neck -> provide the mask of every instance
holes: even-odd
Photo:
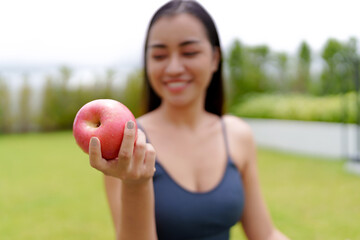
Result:
[[[197,104],[192,104],[189,106],[183,106],[179,107],[170,105],[166,103],[162,103],[160,107],[158,109],[159,116],[161,116],[162,120],[164,120],[170,123],[179,127],[183,127],[196,128],[197,125],[202,122],[207,113],[204,108],[204,105],[199,103]]]

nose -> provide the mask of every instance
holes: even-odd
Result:
[[[172,76],[181,74],[184,70],[184,66],[180,58],[177,54],[173,54],[170,58],[168,64],[167,64],[165,72],[170,75]]]

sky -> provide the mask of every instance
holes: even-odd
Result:
[[[125,67],[140,64],[146,28],[151,17],[155,10],[167,0],[17,0],[0,0],[0,66],[17,65],[44,65],[59,64],[76,65],[107,66],[116,65]],[[205,7],[215,20],[225,52],[229,47],[234,39],[238,39],[245,44],[250,45],[267,44],[273,51],[283,51],[289,53],[295,53],[302,40],[307,41],[314,52],[319,52],[327,40],[332,37],[345,42],[352,36],[360,40],[360,1],[356,0],[250,0],[246,1],[240,0],[197,0]]]

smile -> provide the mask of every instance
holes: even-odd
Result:
[[[170,81],[172,82],[168,82],[164,83],[167,89],[171,92],[175,93],[183,91],[191,82],[192,81]]]

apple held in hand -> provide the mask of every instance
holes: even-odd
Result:
[[[136,131],[137,129],[135,118],[129,109],[121,103],[117,101],[109,99],[97,99],[86,104],[77,112],[73,125],[73,134],[77,143],[84,152],[89,153],[89,144],[91,137],[95,136],[100,140],[101,146],[102,157],[108,160],[111,159],[115,159],[118,155],[123,137],[125,124],[130,120],[134,121]]]

